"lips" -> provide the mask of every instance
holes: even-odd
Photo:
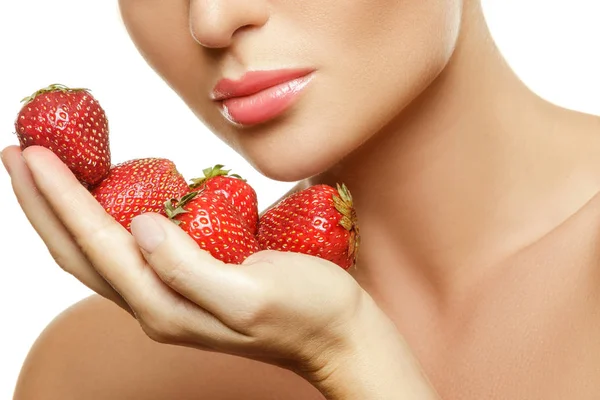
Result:
[[[220,103],[222,114],[232,123],[245,126],[260,124],[273,119],[287,111],[295,102],[313,77],[314,69],[288,69],[286,70],[254,71],[246,73],[243,77],[238,80],[224,79],[218,82],[211,94],[211,98]]]

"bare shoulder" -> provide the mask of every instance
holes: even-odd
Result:
[[[76,304],[57,317],[40,336],[32,348],[22,368],[15,394],[14,400],[44,399],[48,400],[99,399],[123,400],[127,399],[146,400],[179,399],[183,400],[202,399],[220,400],[237,399],[287,399],[320,400],[324,398],[314,388],[291,372],[269,365],[237,357],[156,343],[146,337],[136,321],[118,307],[98,296],[93,296]]]

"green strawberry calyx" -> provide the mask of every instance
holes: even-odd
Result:
[[[173,198],[165,202],[165,211],[166,215],[171,221],[177,225],[178,225],[182,222],[173,218],[177,216],[182,214],[189,213],[189,211],[182,208],[187,205],[191,201],[195,198],[201,193],[205,190],[201,190],[199,191],[193,191],[186,194],[182,197],[178,199]]]
[[[26,97],[21,100],[25,105],[32,101],[39,95],[45,93],[51,92],[60,91],[64,93],[78,91],[90,91],[89,89],[81,88],[70,88],[62,84],[55,83],[48,86],[44,88],[38,90],[31,95]]]
[[[337,191],[340,196],[333,194],[333,202],[336,209],[342,216],[338,224],[350,232],[348,252],[349,257],[357,258],[360,242],[360,237],[357,219],[356,212],[353,206],[353,201],[351,193],[343,182],[342,185],[337,184]]]
[[[204,177],[190,179],[192,183],[188,186],[193,189],[201,187],[206,181],[212,178],[220,176],[226,176],[236,178],[246,182],[242,177],[236,174],[230,174],[230,170],[224,170],[224,165],[217,164],[213,167],[207,168],[203,170]]]

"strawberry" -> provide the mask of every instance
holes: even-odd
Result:
[[[259,250],[258,242],[254,236],[247,227],[240,214],[227,198],[221,194],[205,189],[188,193],[180,199],[167,202],[165,208],[167,216],[177,224],[196,241],[201,248],[211,253],[212,256],[228,264],[240,264],[249,256]]]
[[[327,185],[316,185],[292,194],[284,199],[274,207],[269,210],[260,218],[258,236],[259,245],[262,250],[273,250],[295,252],[316,256],[333,262],[344,269],[348,269],[355,264],[359,245],[359,234],[356,215],[353,204],[351,195],[345,185],[337,186],[337,190]]]
[[[97,184],[107,175],[111,165],[109,142],[109,131],[107,119],[104,111],[100,105],[87,89],[72,89],[60,84],[54,84],[35,92],[21,101],[25,103],[18,114],[15,124],[16,132],[22,149],[35,145],[46,147],[56,154],[71,170],[78,179],[87,187],[91,187]]]
[[[97,186],[91,192],[97,200],[105,209],[111,215],[129,231],[132,218],[145,212],[153,212],[165,215],[164,206],[168,200],[180,197],[188,193],[189,189],[186,181],[170,160],[158,158],[134,159],[112,167],[107,177]]]
[[[204,177],[200,178],[192,179],[191,189],[204,189],[221,194],[230,201],[241,217],[252,234],[256,235],[258,228],[258,214],[257,195],[253,188],[243,179],[239,175],[233,174],[229,174],[230,170],[223,170],[224,165],[217,165],[203,170]]]

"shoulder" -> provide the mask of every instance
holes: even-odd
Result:
[[[22,368],[15,394],[15,400],[44,399],[134,399],[182,399],[205,398],[213,400],[226,399],[263,399],[278,398],[312,400],[323,400],[322,396],[314,388],[291,372],[269,365],[242,358],[153,342],[145,336],[137,322],[122,310],[98,296],[93,296],[78,303],[62,313],[41,334],[32,348]]]

